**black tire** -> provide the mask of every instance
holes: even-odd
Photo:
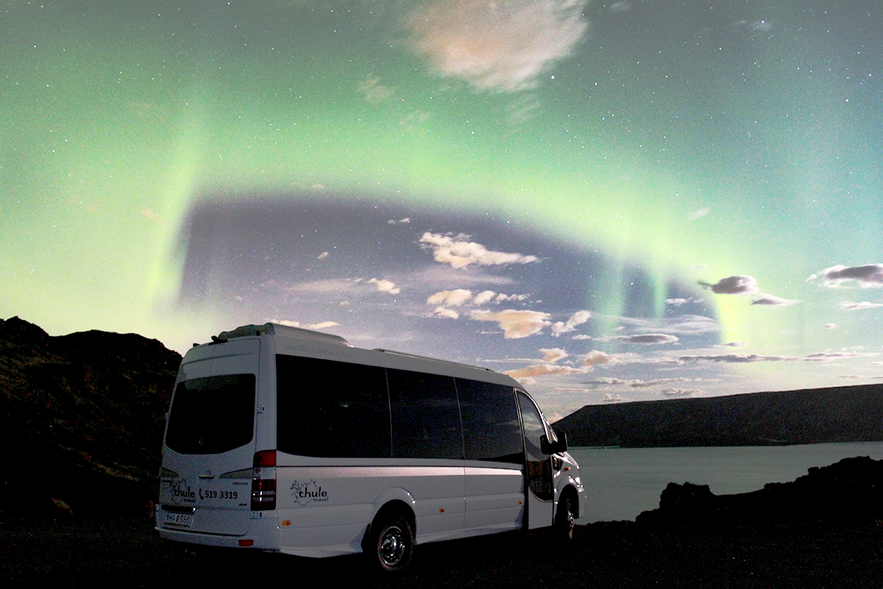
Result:
[[[377,568],[386,573],[401,573],[409,566],[412,557],[414,545],[414,537],[413,528],[407,518],[397,514],[392,514],[387,516],[381,516],[371,525],[371,540],[367,547],[369,551],[369,556]]]
[[[573,539],[574,533],[576,514],[575,504],[571,494],[566,491],[559,501],[555,520],[553,526],[554,533],[561,541],[569,541]]]

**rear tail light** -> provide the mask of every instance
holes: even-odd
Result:
[[[253,467],[251,494],[251,510],[274,510],[276,506],[276,450],[255,452]]]

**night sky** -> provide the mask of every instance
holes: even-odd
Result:
[[[312,1],[39,2],[0,0],[0,317],[21,316],[55,335],[91,329],[141,333],[183,353],[191,343],[244,323],[282,322],[342,335],[357,346],[389,348],[487,366],[519,377],[553,419],[587,404],[874,383],[883,376],[883,3],[862,1],[621,1],[609,3],[563,0]]]

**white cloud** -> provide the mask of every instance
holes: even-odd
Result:
[[[615,403],[624,402],[628,400],[624,398],[620,395],[611,393],[606,393],[601,400],[601,402],[606,403]]]
[[[576,327],[585,323],[592,317],[592,313],[586,310],[582,310],[575,313],[565,322],[557,322],[553,324],[551,329],[554,336],[557,337],[564,333],[575,331]]]
[[[698,396],[702,395],[703,391],[696,389],[668,388],[670,389],[663,390],[661,394],[667,397],[678,398],[684,398]]]
[[[454,290],[447,290],[436,293],[427,298],[427,304],[440,305],[460,306],[469,301],[472,297],[471,291],[464,289],[456,289]]]
[[[617,386],[621,386],[629,388],[650,388],[656,386],[677,382],[690,382],[690,379],[684,378],[669,378],[649,380],[635,379],[624,379],[609,377],[602,377],[594,379],[586,384],[594,385]]]
[[[861,302],[853,302],[845,301],[840,304],[840,308],[843,310],[852,311],[869,309],[883,307],[883,304],[879,303],[873,303],[865,301]]]
[[[807,280],[809,282],[821,281],[824,286],[832,287],[836,287],[851,281],[856,281],[858,285],[864,288],[883,287],[883,264],[870,264],[854,267],[849,267],[841,265],[837,265],[823,270],[810,276]]]
[[[568,353],[564,350],[560,348],[543,348],[539,350],[543,355],[543,359],[545,362],[554,363],[567,357]]]
[[[796,300],[790,300],[766,294],[759,294],[758,297],[753,300],[751,304],[754,305],[777,306],[788,306],[800,303],[802,301]]]
[[[580,15],[588,0],[509,0],[502,2],[495,0],[440,0],[423,4],[406,16],[406,25],[410,31],[409,43],[416,53],[427,58],[439,75],[460,79],[480,90],[511,92],[535,86],[537,79],[548,66],[570,54],[583,37],[588,25]]]
[[[392,219],[388,220],[387,223],[390,224],[394,225],[401,224],[409,224],[410,222],[410,218],[406,217],[398,220]]]
[[[710,213],[710,208],[702,208],[692,212],[688,215],[688,219],[691,221],[697,220],[705,216]]]
[[[455,320],[459,318],[459,314],[457,311],[445,308],[446,307],[438,307],[434,310],[433,315],[440,318],[455,319]]]
[[[375,284],[378,291],[390,294],[398,294],[402,291],[400,288],[396,287],[394,283],[390,281],[385,279],[381,279],[371,278],[367,283]]]
[[[607,354],[598,350],[594,350],[587,354],[584,358],[582,365],[587,367],[602,364],[610,363],[611,357]]]
[[[471,315],[472,320],[496,322],[503,331],[505,339],[518,339],[539,333],[542,329],[550,324],[548,313],[526,310],[504,310],[499,312],[481,311],[473,311]]]
[[[533,378],[541,376],[563,374],[571,373],[575,370],[571,367],[552,364],[538,364],[503,372],[515,379],[520,379]]]
[[[473,300],[473,303],[480,306],[489,302],[493,299],[496,294],[493,290],[485,290],[476,295]]]
[[[303,325],[299,322],[290,320],[271,320],[274,323],[291,327],[296,327],[305,329],[318,330],[334,327],[340,325],[339,323],[332,321],[327,321]]]
[[[484,266],[533,263],[539,259],[535,256],[491,251],[479,243],[467,241],[468,236],[461,234],[455,237],[427,232],[420,239],[420,243],[433,250],[434,259],[438,262],[448,264],[455,268],[464,268],[472,264]]]
[[[340,324],[333,321],[325,321],[321,322],[312,324],[308,324],[306,327],[309,329],[319,330],[337,326]]]

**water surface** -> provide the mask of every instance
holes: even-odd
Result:
[[[703,484],[709,485],[712,492],[719,495],[755,491],[772,482],[790,482],[807,473],[809,467],[830,465],[846,457],[867,456],[877,460],[883,459],[883,442],[868,442],[785,446],[735,447],[600,449],[575,447],[569,450],[579,463],[588,495],[587,510],[580,523],[600,521],[633,520],[643,511],[657,508],[661,492],[669,482]]]

